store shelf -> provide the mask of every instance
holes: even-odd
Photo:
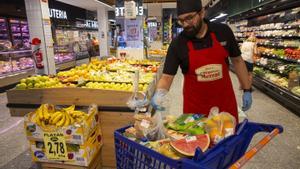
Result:
[[[273,83],[263,78],[258,76],[254,76],[253,83],[255,87],[261,90],[265,93],[267,94],[275,100],[282,104],[284,106],[289,109],[297,115],[300,116],[300,97],[281,87],[276,85]]]
[[[261,56],[264,57],[268,58],[275,59],[288,63],[300,63],[300,58],[299,60],[295,60],[286,58],[282,58],[279,56],[272,54],[262,53]]]
[[[283,45],[279,45],[274,43],[270,44],[272,43],[265,44],[267,43],[259,43],[256,45],[264,47],[278,48],[278,49],[293,48],[294,49],[299,47],[300,46],[295,46]]]
[[[254,63],[255,66],[263,68],[270,71],[283,77],[288,77],[288,75],[282,73],[275,69],[270,68],[266,66],[256,63]]]
[[[263,29],[257,29],[253,28],[253,30],[249,30],[249,29],[246,31],[242,31],[244,32],[239,31],[233,32],[236,33],[245,33],[249,32],[264,31],[274,31],[285,30],[289,30],[296,29],[300,28],[300,26],[296,25],[292,25],[294,26],[286,26],[281,28],[277,28]]]
[[[2,54],[14,54],[25,53],[29,52],[28,53],[33,51],[31,50],[18,50],[20,51],[17,50],[15,51],[10,51],[0,52],[0,56]]]
[[[20,80],[27,77],[35,74],[35,72],[34,68],[30,68],[30,69],[18,71],[17,72],[13,72],[9,74],[5,74],[5,76],[0,77],[0,88],[2,88],[6,86],[18,83]]]
[[[284,36],[286,35],[281,36],[277,36],[273,35],[269,36],[261,36],[259,35],[255,37],[260,38],[273,38],[271,39],[275,38],[290,39],[300,39],[300,36],[298,35],[299,36],[295,35],[288,35]]]

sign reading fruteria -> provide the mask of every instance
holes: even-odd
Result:
[[[63,10],[55,9],[49,9],[49,16],[50,18],[63,19],[67,19],[65,20],[69,19],[67,17],[67,12]]]

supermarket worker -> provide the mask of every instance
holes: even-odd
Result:
[[[231,81],[229,74],[229,68],[228,57],[230,57],[235,69],[236,74],[240,81],[243,88],[243,105],[242,109],[245,111],[251,107],[252,101],[251,87],[248,78],[248,74],[246,66],[243,60],[238,46],[232,31],[227,25],[210,22],[204,19],[205,13],[200,0],[177,0],[177,6],[178,22],[184,29],[182,33],[171,42],[164,65],[163,74],[157,85],[156,91],[151,101],[152,106],[156,109],[163,109],[162,105],[164,98],[168,92],[179,67],[180,66],[184,75],[183,98],[183,113],[199,113],[208,115],[211,108],[215,106],[219,107],[220,111],[230,112],[238,120],[237,104]]]
[[[257,43],[256,45],[257,40],[253,32],[248,38],[246,41],[245,40],[241,46],[241,55],[242,57],[245,62],[248,72],[248,77],[251,85],[253,81],[253,71],[254,63],[253,65],[254,59],[254,55],[256,55],[258,54],[257,47]]]

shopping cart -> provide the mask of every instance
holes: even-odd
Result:
[[[226,169],[224,168],[236,169],[240,168],[273,138],[278,134],[283,132],[282,126],[277,125],[254,123],[245,120],[237,126],[236,134],[223,140],[215,146],[204,153],[198,148],[195,153],[195,155],[192,159],[184,158],[179,160],[175,160],[165,156],[157,152],[123,136],[123,134],[127,128],[132,126],[129,126],[116,130],[114,134],[115,138],[115,142],[116,164],[118,169]],[[247,149],[254,135],[259,132],[268,132],[269,134],[256,144],[253,148],[246,152]]]

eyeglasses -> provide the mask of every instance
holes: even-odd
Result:
[[[199,12],[196,13],[196,14],[185,17],[187,18],[182,19],[178,19],[177,23],[182,26],[185,24],[183,23],[192,24],[193,20],[195,17],[195,16],[199,14]]]

